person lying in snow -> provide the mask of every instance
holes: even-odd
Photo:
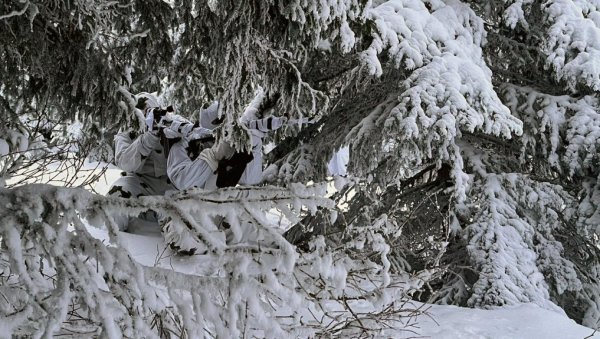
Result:
[[[250,153],[242,152],[236,152],[225,140],[215,144],[211,133],[219,124],[218,114],[219,105],[217,101],[200,113],[200,126],[192,129],[189,124],[174,123],[163,131],[169,142],[164,146],[169,148],[167,163],[167,174],[174,186],[179,190],[183,190],[195,187],[210,190],[225,187],[234,186],[238,183],[244,185],[254,185],[262,182],[262,144],[262,138],[270,131],[278,129],[286,122],[286,118],[274,117],[269,117],[261,119],[247,119],[242,123],[249,133],[252,148]],[[174,223],[171,219],[167,218],[161,221],[161,227],[166,243],[174,250],[181,254],[188,255],[204,252],[206,248],[185,226]],[[250,226],[245,229],[242,238],[259,241],[260,237],[256,233],[255,227]],[[216,223],[226,230],[227,224],[223,219]]]
[[[115,181],[106,195],[125,198],[156,195],[164,195],[166,191],[175,189],[167,177],[167,161],[164,149],[160,141],[160,132],[158,125],[162,117],[167,113],[168,109],[162,108],[158,99],[155,95],[144,92],[135,95],[137,102],[136,108],[142,111],[146,120],[146,130],[141,134],[131,131],[118,133],[115,137],[115,165],[123,170],[122,177]],[[114,216],[115,221],[121,231],[126,231],[134,219],[127,216]],[[143,213],[140,218],[148,220],[157,220],[155,212]]]

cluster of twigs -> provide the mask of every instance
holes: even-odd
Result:
[[[108,163],[98,162],[89,167],[87,164],[88,160],[84,157],[80,156],[79,152],[74,152],[73,149],[80,149],[80,143],[73,141],[64,144],[55,146],[52,152],[39,157],[28,157],[23,155],[24,152],[14,151],[5,156],[0,162],[5,165],[5,171],[11,179],[6,183],[6,187],[12,188],[26,184],[39,183],[47,183],[67,187],[85,187],[93,191],[93,184],[103,177],[109,165]],[[38,149],[30,149],[26,152],[32,152]],[[46,150],[46,147],[42,147],[38,150]]]
[[[93,184],[104,175],[109,165],[106,161],[112,158],[112,153],[110,145],[102,140],[93,140],[81,136],[84,128],[80,123],[71,123],[65,120],[60,122],[51,121],[46,114],[36,113],[28,113],[21,116],[18,121],[12,121],[17,126],[6,130],[0,128],[2,143],[8,147],[8,152],[0,155],[0,178],[8,178],[4,186],[11,188],[34,183],[50,184],[66,187],[84,187],[93,191]]]

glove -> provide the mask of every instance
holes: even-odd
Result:
[[[178,119],[177,120],[173,120],[169,126],[164,128],[164,133],[167,138],[178,138],[187,137],[191,132],[193,128],[193,124],[187,121],[183,121]]]
[[[235,149],[230,146],[229,143],[223,141],[212,147],[215,148],[215,157],[217,161],[219,161],[223,159],[228,159],[232,157],[235,152]]]
[[[237,185],[241,177],[246,169],[247,164],[254,159],[253,155],[250,153],[241,152],[237,152],[230,157],[230,158],[219,161],[217,172],[217,176],[216,185],[218,188],[227,187],[232,187]]]
[[[145,121],[149,131],[158,130],[160,126],[166,118],[167,113],[175,111],[172,106],[168,106],[165,110],[157,107],[150,109],[146,116]]]
[[[234,149],[226,142],[221,142],[208,149],[205,149],[200,153],[199,158],[203,159],[213,171],[216,171],[218,167],[219,161],[223,159],[229,159],[235,153],[235,149]]]

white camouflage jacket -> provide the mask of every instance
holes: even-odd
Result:
[[[187,145],[185,141],[181,141],[174,144],[170,150],[167,165],[167,169],[168,175],[173,185],[180,190],[196,187],[209,190],[216,189],[216,168],[211,168],[208,163],[200,156],[192,161],[188,155],[186,149]],[[253,159],[247,166],[240,179],[239,184],[244,185],[254,185],[262,182],[262,143],[261,136],[254,134],[261,133],[256,130],[251,136]]]
[[[118,167],[127,172],[155,177],[165,176],[167,174],[166,167],[166,160],[162,146],[161,146],[159,137],[155,136],[150,133],[144,133],[136,137],[133,133],[123,132],[115,135],[115,163]]]

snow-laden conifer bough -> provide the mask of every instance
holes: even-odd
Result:
[[[420,309],[402,311],[405,293],[421,286],[423,277],[409,278],[413,285],[393,286],[387,269],[367,260],[353,260],[339,252],[324,251],[323,238],[311,242],[311,251],[301,255],[282,237],[281,230],[260,211],[275,209],[291,220],[297,220],[303,209],[314,213],[319,208],[333,208],[333,201],[323,198],[325,185],[293,185],[287,189],[275,187],[233,188],[215,191],[191,190],[164,197],[143,197],[139,199],[122,199],[98,196],[79,189],[60,188],[48,185],[29,185],[10,190],[2,189],[1,202],[6,207],[0,214],[5,250],[2,255],[2,307],[6,313],[0,324],[3,333],[23,334],[47,337],[54,335],[100,335],[110,337],[155,337],[170,332],[181,336],[200,337],[206,335],[221,337],[260,336],[309,336],[317,334],[360,333],[386,327],[402,328],[402,316],[414,317]],[[149,208],[160,211],[185,224],[210,247],[210,254],[196,258],[204,264],[192,269],[183,269],[177,258],[158,258],[164,249],[157,248],[157,262],[150,266],[141,265],[132,258],[112,217],[114,213],[137,214]],[[241,223],[250,220],[263,232],[269,246],[253,243],[226,244],[217,236],[206,231],[214,228],[212,214],[225,216],[235,237]],[[363,241],[375,243],[383,262],[388,250],[382,239],[374,237]],[[366,314],[359,311],[367,300],[376,301],[377,307]],[[92,235],[96,227],[106,229],[108,235],[103,242]]]

